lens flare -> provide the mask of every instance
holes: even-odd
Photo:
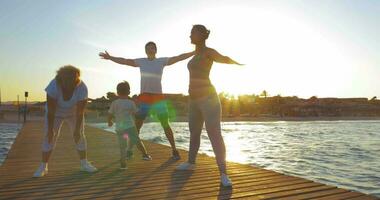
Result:
[[[128,140],[129,136],[127,132],[126,132],[123,134],[123,138],[126,140]]]

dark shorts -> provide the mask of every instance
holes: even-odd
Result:
[[[136,114],[136,119],[143,120],[149,115],[157,116],[160,121],[169,119],[167,101],[165,100],[165,96],[162,94],[158,94],[142,93],[144,94],[140,94],[137,101],[138,101],[138,111]]]
[[[168,111],[167,102],[165,101],[162,101],[151,104],[143,103],[141,103],[138,105],[139,109],[137,113],[136,114],[136,118],[142,120],[143,120],[149,115],[155,115],[160,119],[168,119],[169,115],[168,116]]]

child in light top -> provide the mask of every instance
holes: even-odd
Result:
[[[117,85],[117,93],[119,98],[111,103],[110,110],[109,108],[108,125],[109,127],[113,126],[114,121],[116,124],[115,128],[117,135],[120,147],[120,161],[121,169],[126,169],[126,161],[132,154],[132,150],[133,146],[137,143],[141,143],[142,148],[143,146],[142,152],[147,155],[145,148],[140,139],[137,133],[134,118],[135,113],[138,111],[137,107],[134,102],[129,98],[130,91],[130,87],[128,82],[124,81]]]

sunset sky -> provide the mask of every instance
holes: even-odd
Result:
[[[315,95],[319,97],[367,97],[380,96],[380,1],[358,0],[338,0],[334,1],[322,0],[299,1],[293,0],[275,1],[265,0],[204,1],[200,0],[184,1],[159,0],[155,1],[95,0],[76,0],[60,1],[2,0],[0,4],[0,87],[3,101],[14,100],[25,91],[30,91],[30,100],[41,101],[45,99],[44,88],[55,75],[55,71],[62,65],[71,64],[82,69],[82,78],[89,88],[89,96],[92,98],[104,96],[108,91],[115,91],[116,84],[124,79],[130,82],[133,94],[138,93],[140,86],[140,76],[138,68],[127,67],[99,59],[98,55],[100,51],[106,50],[112,55],[128,58],[136,58],[145,57],[144,46],[147,41],[155,41],[158,46],[158,57],[174,56],[194,49],[189,37],[192,24],[203,24],[212,31],[207,45],[216,49],[221,53],[245,64],[245,66],[214,64],[211,78],[218,92],[227,92],[233,94],[259,94],[265,89],[270,95],[295,96],[306,98]],[[164,93],[180,93],[187,94],[188,81],[187,60],[165,68],[162,82]]]

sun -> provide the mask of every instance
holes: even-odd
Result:
[[[233,95],[248,94],[258,94],[265,90],[274,95],[298,95],[305,97],[321,94],[336,96],[337,92],[347,90],[354,77],[354,66],[349,60],[341,46],[339,46],[334,38],[327,38],[318,27],[306,22],[290,13],[281,13],[270,10],[252,10],[245,8],[234,9],[230,8],[222,8],[211,11],[213,16],[219,16],[219,18],[209,19],[209,23],[213,25],[215,36],[211,35],[209,44],[223,54],[245,64],[244,66],[226,65],[214,63],[211,78],[218,92],[226,92]],[[229,11],[228,17],[222,14]],[[231,24],[231,27],[226,27],[225,24]]]

